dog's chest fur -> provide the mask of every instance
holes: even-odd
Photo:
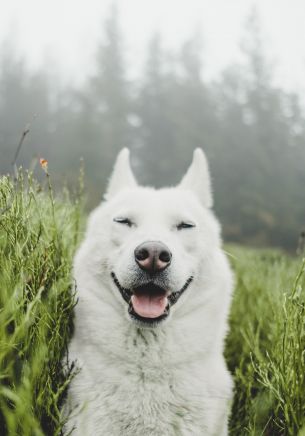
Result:
[[[78,403],[85,407],[76,420],[77,430],[74,434],[125,436],[138,435],[149,436],[170,435],[222,435],[226,412],[231,390],[231,382],[224,365],[221,359],[210,361],[204,357],[204,349],[196,336],[191,342],[188,337],[188,332],[178,331],[147,330],[139,329],[132,324],[129,329],[120,332],[116,331],[112,340],[112,331],[105,335],[106,339],[99,350],[91,346],[84,347],[81,377],[77,378],[71,387],[74,404]],[[119,335],[122,340],[118,348]],[[80,346],[75,342],[76,350]]]

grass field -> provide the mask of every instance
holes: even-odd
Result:
[[[30,175],[20,173],[17,182],[5,176],[0,179],[0,435],[60,435],[63,423],[60,410],[66,388],[73,373],[72,365],[62,361],[72,329],[73,308],[76,303],[70,274],[72,257],[79,240],[82,217],[80,196],[75,196],[74,200],[65,192],[54,198],[48,174],[46,169],[45,187],[40,186]],[[229,246],[227,250],[236,273],[236,288],[230,319],[231,327],[226,346],[226,359],[235,379],[236,389],[230,424],[230,435],[305,435],[305,315],[304,264],[300,258],[292,258],[278,251],[258,250]]]
[[[232,255],[232,263],[236,273],[236,287],[230,317],[230,332],[227,339],[226,356],[229,367],[235,378],[235,395],[230,426],[232,435],[305,435],[305,311],[304,262],[300,259],[293,259],[280,252],[267,250],[259,251],[229,246],[228,250]]]

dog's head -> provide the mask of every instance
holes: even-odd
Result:
[[[195,150],[192,163],[180,184],[176,187],[157,190],[147,187],[139,187],[130,168],[128,149],[123,149],[118,156],[104,201],[91,215],[84,244],[86,255],[79,258],[79,268],[84,268],[86,263],[103,285],[96,292],[100,292],[101,304],[111,299],[124,311],[128,318],[142,326],[151,327],[175,316],[175,312],[185,305],[191,309],[202,301],[203,295],[197,283],[203,283],[208,272],[210,260],[215,250],[219,248],[219,226],[211,211],[212,199],[209,171],[205,156],[201,149]],[[101,294],[107,292],[107,296]]]

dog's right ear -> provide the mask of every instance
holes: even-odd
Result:
[[[137,183],[131,169],[129,157],[129,149],[124,147],[119,153],[117,157],[111,177],[110,177],[107,190],[104,196],[105,199],[108,200],[122,189],[125,188],[136,187]]]

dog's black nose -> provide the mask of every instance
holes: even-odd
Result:
[[[134,250],[135,259],[138,264],[140,268],[146,271],[151,274],[163,271],[167,267],[168,267],[171,261],[172,255],[168,247],[164,244],[160,242],[156,241],[149,241],[143,243],[136,247],[135,252]]]

